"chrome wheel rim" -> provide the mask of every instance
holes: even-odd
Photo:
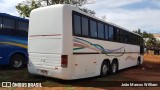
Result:
[[[106,74],[108,70],[108,69],[107,65],[103,65],[102,71],[104,75],[105,74]]]
[[[15,64],[12,66],[16,67],[20,67],[22,64],[22,60],[18,59],[16,61],[15,59],[13,63]]]
[[[113,73],[115,73],[117,69],[117,65],[115,64],[113,64],[112,69]]]

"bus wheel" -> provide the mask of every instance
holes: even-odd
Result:
[[[104,77],[108,74],[109,68],[109,62],[105,61],[104,61],[101,66],[101,68],[100,77]]]
[[[14,54],[16,55],[11,56],[10,60],[10,64],[11,68],[15,69],[19,69],[23,67],[25,63],[25,59],[22,55],[18,54]]]
[[[111,65],[110,68],[110,73],[113,74],[117,73],[118,69],[118,65],[117,61],[114,60]]]

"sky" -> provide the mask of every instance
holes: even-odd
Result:
[[[96,16],[100,18],[102,17],[100,16],[106,16],[106,20],[113,23],[125,28],[131,31],[136,30],[139,28],[140,29],[143,31],[145,31],[151,33],[160,33],[160,0],[89,0],[88,4],[82,6],[92,10],[93,10],[96,12]],[[19,15],[15,8],[16,5],[25,0],[0,0],[0,12],[5,13],[7,13],[12,15],[19,16]],[[93,3],[90,3],[91,2]]]

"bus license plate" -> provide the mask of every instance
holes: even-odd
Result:
[[[49,74],[48,73],[48,71],[46,70],[40,70],[41,73],[45,75]]]

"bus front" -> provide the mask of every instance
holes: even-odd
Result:
[[[63,42],[64,38],[63,29],[63,12],[64,6],[62,5],[54,5],[56,6],[51,6],[38,9],[32,11],[30,15],[29,31],[28,40],[28,49],[29,57],[28,70],[30,74],[42,75],[45,76],[63,79],[70,79],[70,75],[68,68],[68,60],[69,58],[65,51],[64,53]]]

